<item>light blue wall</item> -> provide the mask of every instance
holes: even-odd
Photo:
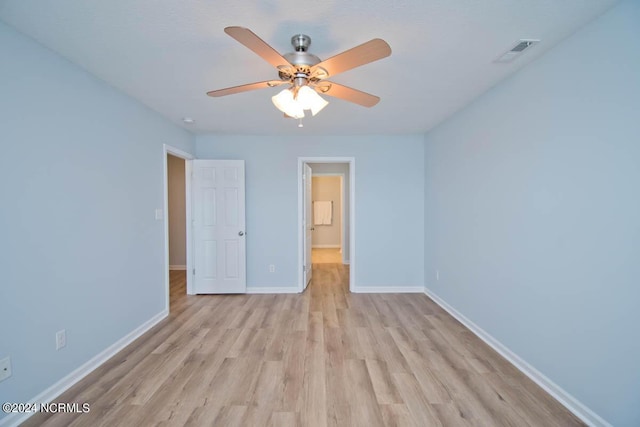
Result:
[[[308,137],[235,136],[197,136],[196,149],[198,158],[223,159],[242,159],[246,160],[247,282],[248,287],[297,287],[298,237],[297,223],[298,219],[297,178],[298,157],[325,156],[355,156],[355,222],[356,236],[355,249],[357,286],[421,286],[424,282],[423,258],[424,234],[424,149],[422,136],[392,136]],[[268,273],[268,264],[276,264],[276,273]]]
[[[426,136],[425,155],[425,271],[427,287],[602,417],[617,426],[640,426],[640,175],[640,2],[625,2],[586,27],[510,79],[502,83]],[[440,271],[440,281],[435,281],[435,269]]]
[[[163,207],[163,142],[190,152],[193,148],[193,136],[169,123],[161,117],[55,54],[0,23],[0,272],[0,358],[11,355],[14,375],[0,384],[0,402],[27,402],[165,308],[163,222],[154,220],[154,209]],[[55,332],[64,328],[67,333],[67,348],[55,351]]]

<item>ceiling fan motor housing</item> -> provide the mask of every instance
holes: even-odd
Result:
[[[280,72],[280,78],[283,80],[292,80],[295,86],[302,86],[308,83],[311,67],[321,62],[320,58],[308,52],[308,49],[311,43],[311,39],[308,35],[302,34],[296,34],[291,39],[291,43],[295,51],[282,56],[295,68],[293,75],[285,72]]]

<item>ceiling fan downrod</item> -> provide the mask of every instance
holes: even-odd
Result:
[[[285,54],[284,57],[289,63],[298,69],[311,67],[321,62],[320,58],[308,52],[308,49],[311,43],[311,39],[308,35],[302,34],[296,34],[291,39],[291,44],[294,48],[294,52]]]
[[[291,39],[291,43],[294,48],[295,52],[306,52],[311,44],[311,39],[308,35],[302,34],[296,34]]]

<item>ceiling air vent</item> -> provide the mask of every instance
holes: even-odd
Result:
[[[517,57],[522,54],[525,50],[536,44],[541,41],[537,39],[520,39],[512,48],[494,60],[494,62],[499,63],[508,63],[512,61]]]

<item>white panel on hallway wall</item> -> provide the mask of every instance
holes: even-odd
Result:
[[[217,214],[216,197],[216,189],[210,188],[204,190],[203,194],[204,202],[203,206],[204,211],[202,215],[202,220],[206,226],[215,226],[217,222],[216,218]]]
[[[204,247],[203,260],[217,260],[217,240],[203,240]],[[205,278],[209,279],[213,279],[217,278],[217,263],[213,262],[207,262],[201,261],[198,266],[202,266],[204,270],[203,274]]]
[[[237,279],[239,276],[238,266],[240,253],[239,255],[238,240],[225,240],[225,278],[230,279]]]
[[[224,189],[225,203],[225,225],[230,226],[238,225],[238,210],[237,212],[239,202],[238,197],[238,189]]]

